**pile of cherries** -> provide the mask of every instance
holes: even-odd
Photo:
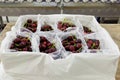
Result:
[[[18,51],[32,51],[30,39],[27,37],[17,36],[17,38],[13,40],[12,45],[11,43],[10,49],[12,49]]]

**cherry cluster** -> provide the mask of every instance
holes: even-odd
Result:
[[[60,29],[62,31],[68,31],[66,29],[70,27],[77,27],[75,25],[70,23],[66,22],[59,21],[58,24],[58,29]]]
[[[64,47],[66,51],[70,51],[74,53],[78,53],[82,51],[82,43],[81,39],[77,39],[75,36],[76,35],[71,35],[73,36],[68,36],[66,39],[62,40],[62,44]]]
[[[36,32],[37,28],[37,21],[33,21],[32,19],[28,19],[24,26],[26,28],[33,32]]]
[[[57,51],[57,50],[54,43],[52,43],[45,38],[44,36],[40,36],[40,41],[39,48],[40,52],[49,53],[51,53]]]
[[[13,40],[12,45],[11,43],[10,49],[13,49],[17,51],[32,51],[31,44],[31,43],[28,37],[17,36],[17,38]]]
[[[89,34],[92,33],[93,33],[93,31],[87,27],[83,26],[84,32],[85,33]]]
[[[96,39],[88,39],[86,40],[88,48],[89,49],[100,49],[100,41]]]
[[[41,31],[52,31],[54,29],[49,25],[44,25],[41,27]]]

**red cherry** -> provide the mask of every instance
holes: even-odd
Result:
[[[70,44],[73,45],[75,44],[75,41],[70,41]]]
[[[11,44],[10,49],[13,49],[14,48],[14,44]]]
[[[59,20],[58,24],[62,24],[61,20],[60,22]]]
[[[87,45],[89,50],[91,48],[91,44],[89,43]]]
[[[96,40],[95,43],[97,45],[99,45],[100,41],[99,43],[99,40]]]
[[[75,51],[75,47],[72,45],[71,44],[69,48],[70,50],[71,51]]]
[[[23,48],[23,51],[28,51],[28,49],[27,48]]]
[[[44,41],[43,44],[46,45],[47,43],[48,42]]]
[[[46,38],[42,36],[40,38],[41,41],[46,41]]]
[[[37,24],[31,24],[33,25],[31,26],[36,28],[37,26]]]
[[[21,42],[20,38],[16,38],[13,42],[17,43]]]
[[[45,47],[47,46],[43,44],[41,45],[43,49],[47,48]]]
[[[39,45],[39,48],[41,48],[41,45]]]
[[[83,46],[79,43],[77,43],[76,46],[77,48],[81,48]]]
[[[46,50],[43,52],[48,53],[49,53],[49,50]]]
[[[47,46],[52,46],[52,44],[51,43],[47,43]]]
[[[69,36],[68,39],[69,41],[73,40],[73,36]]]
[[[93,44],[93,41],[90,39],[88,39],[87,43],[92,44]]]
[[[69,50],[70,45],[66,45],[68,46],[65,46],[65,48],[68,52]]]
[[[26,48],[29,50],[27,51],[32,51],[32,48],[30,47]]]
[[[77,43],[81,43],[83,42],[79,39],[77,39],[76,41]]]
[[[32,23],[32,21],[33,20],[29,19],[28,18],[27,23]]]
[[[51,48],[51,52],[55,52],[56,50],[56,48]]]
[[[31,23],[29,24],[28,24],[27,28],[30,27],[31,29],[32,25]]]
[[[31,30],[33,31],[31,32],[36,32],[36,28],[35,28]]]
[[[21,42],[20,45],[25,46],[26,46],[26,42]]]

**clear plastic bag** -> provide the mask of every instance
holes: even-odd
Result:
[[[87,44],[87,50],[86,52],[89,53],[89,52],[92,53],[97,53],[101,52],[102,53],[104,49],[106,49],[105,43],[102,37],[99,32],[96,33],[84,36],[84,38],[86,42],[86,45],[87,43],[88,38],[89,39],[94,40],[98,40],[99,42],[99,48],[97,49],[89,49],[88,46]]]
[[[23,16],[20,16],[17,21],[14,28],[12,29],[20,32],[26,31],[30,31],[28,32],[34,33],[33,31],[29,30],[29,29],[24,27],[24,26],[29,18],[30,19],[33,21],[37,21],[37,25],[38,27],[38,15],[27,15]],[[35,32],[37,31],[37,27],[36,30]]]
[[[76,38],[81,40],[82,42],[82,51],[78,53],[84,53],[87,48],[87,46],[84,39],[83,40],[83,36],[81,35],[76,31],[71,31],[66,33],[61,33],[57,34],[59,37],[60,42],[65,39],[69,36],[75,36]],[[65,57],[72,53],[71,51],[66,51],[62,44],[61,42],[61,44],[64,52],[63,56]]]
[[[75,17],[78,21],[80,25],[81,23],[82,27],[79,27],[78,31],[84,35],[88,35],[86,34],[90,35],[88,34],[93,34],[99,31],[99,29],[95,23],[94,25],[94,18],[91,18],[94,16],[89,17],[85,16],[75,16]],[[83,27],[86,27],[90,30],[92,31],[90,33],[86,33],[86,32]],[[86,17],[87,17],[87,18],[86,19]]]
[[[45,32],[45,33],[49,32],[54,33],[56,30],[55,23],[54,19],[48,16],[46,16],[42,15],[44,16],[39,16],[38,25],[37,31],[38,30],[37,32]],[[42,27],[44,26],[47,25],[51,27],[53,29],[49,31],[45,30],[47,31],[41,31]]]
[[[10,49],[11,43],[12,45],[13,40],[17,38],[17,36],[28,37],[31,43],[31,46],[33,53],[35,50],[33,47],[32,34],[30,33],[25,32],[23,33],[15,32],[9,31],[11,32],[7,32],[6,35],[5,39],[2,41],[1,48],[1,52],[16,52],[16,50],[12,49]]]
[[[74,16],[64,15],[56,15],[53,17],[54,16],[50,16],[56,19],[55,20],[56,26],[55,26],[57,30],[55,31],[58,32],[62,32],[60,33],[64,32],[63,33],[66,32],[72,31],[75,30],[80,26],[82,26],[78,23],[78,19],[77,21]],[[58,26],[59,22],[66,23],[73,25],[75,26],[73,27],[69,27],[63,30],[58,28]]]
[[[38,53],[39,51],[40,53],[39,45],[41,44],[40,41],[40,37],[45,37],[50,43],[54,44],[54,45],[56,49],[56,51],[51,53],[45,53],[51,55],[54,59],[60,59],[61,57],[61,51],[60,53],[61,49],[61,44],[58,40],[57,36],[55,34],[51,33],[48,33],[40,32],[36,34],[36,40],[37,44],[36,48],[37,46],[36,50]],[[45,52],[41,52],[42,53],[43,53]]]

